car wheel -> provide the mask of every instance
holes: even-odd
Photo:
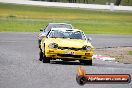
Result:
[[[80,60],[80,63],[83,63],[84,65],[88,65],[92,66],[92,60]]]
[[[50,59],[45,56],[45,53],[43,56],[43,63],[50,63]]]
[[[43,59],[43,54],[41,50],[40,49],[39,56],[40,56],[39,59],[41,62]]]
[[[41,40],[38,40],[39,48],[41,48],[40,44],[41,42]]]
[[[42,63],[50,63],[50,59],[49,59],[44,55],[46,54],[42,54],[44,53],[40,50],[40,59],[39,60],[44,62]]]

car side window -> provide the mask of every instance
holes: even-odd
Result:
[[[44,32],[47,36],[50,30],[51,30],[51,26],[49,25],[48,24],[43,32]]]

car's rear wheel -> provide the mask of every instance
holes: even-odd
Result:
[[[43,54],[41,50],[40,49],[39,56],[40,56],[39,59],[41,62],[43,59]]]
[[[40,59],[39,60],[44,62],[42,63],[50,63],[50,59],[49,59],[45,56],[45,52],[43,55],[43,53],[40,49]]]
[[[38,40],[39,49],[40,47],[41,49],[40,42],[41,44],[41,40]]]
[[[92,66],[92,60],[80,60],[80,63],[83,63],[84,65],[88,65]]]

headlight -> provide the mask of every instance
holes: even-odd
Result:
[[[54,43],[50,43],[48,47],[51,48],[57,48],[58,46],[58,44]]]
[[[89,46],[85,46],[87,45],[83,46],[83,50],[90,51],[91,49],[91,47]]]

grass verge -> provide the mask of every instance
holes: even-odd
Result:
[[[85,10],[81,9],[63,8],[44,7],[34,6],[19,5],[9,4],[4,4],[0,3],[0,32],[4,31],[23,32],[38,32],[40,28],[44,27],[45,26],[50,22],[63,22],[70,23],[77,28],[82,30],[86,33],[99,34],[123,34],[132,35],[132,12],[119,12],[99,11]]]

